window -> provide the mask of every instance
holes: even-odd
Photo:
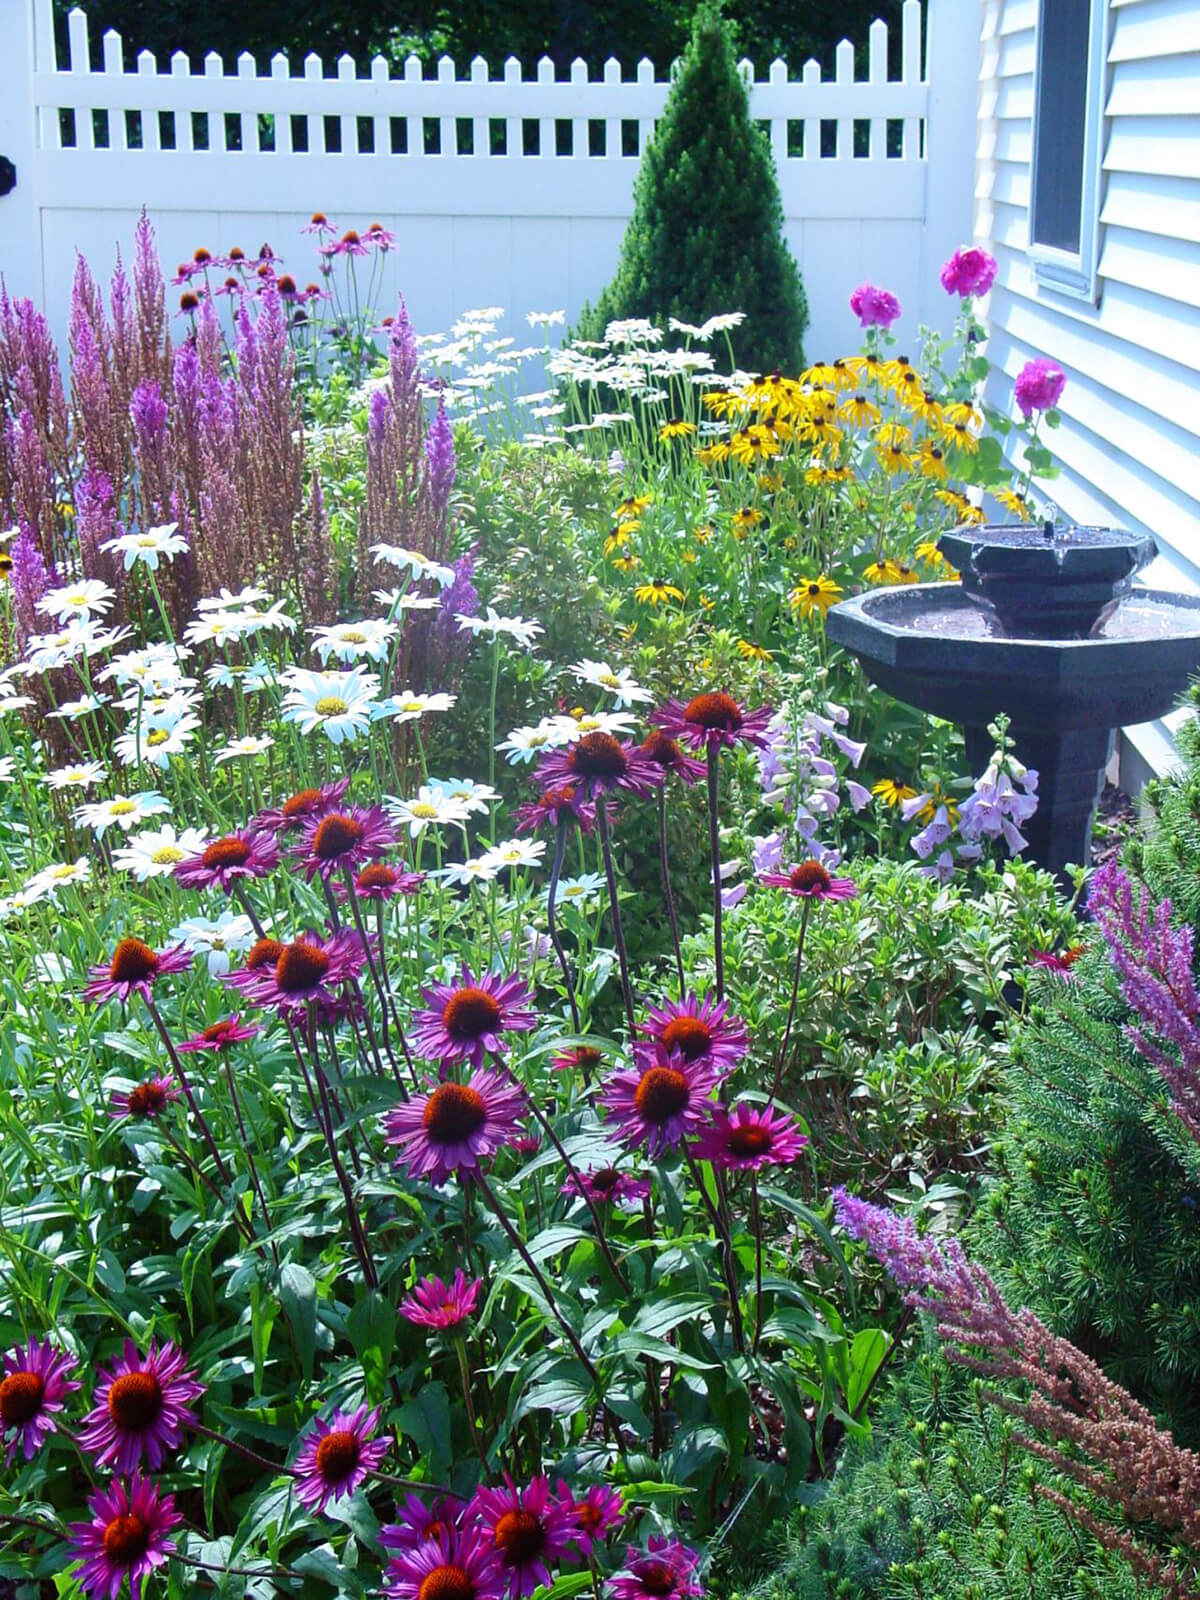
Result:
[[[1039,0],[1029,250],[1039,284],[1048,289],[1094,301],[1096,296],[1096,265],[1103,122],[1107,71],[1108,0]]]

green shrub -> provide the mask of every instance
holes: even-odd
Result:
[[[634,213],[627,228],[616,275],[593,307],[584,308],[576,334],[599,339],[612,319],[651,318],[665,329],[669,316],[698,325],[712,312],[743,311],[747,317],[736,335],[736,353],[742,365],[763,371],[803,367],[802,341],[808,320],[807,303],[796,266],[781,235],[782,211],[771,151],[750,116],[747,91],[738,72],[730,30],[715,4],[698,10],[691,39],[654,136],[644,153],[635,191]]]

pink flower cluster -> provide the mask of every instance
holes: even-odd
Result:
[[[947,293],[956,294],[963,298],[984,296],[989,292],[997,275],[998,265],[994,257],[983,248],[971,246],[957,249],[941,270],[940,280]]]
[[[902,308],[898,298],[890,291],[868,284],[864,284],[857,287],[852,293],[849,301],[850,309],[858,317],[862,327],[880,326],[887,329],[901,316]]]
[[[1061,367],[1048,357],[1038,357],[1029,361],[1017,376],[1014,389],[1015,399],[1023,415],[1027,419],[1036,411],[1048,411],[1056,406],[1066,385],[1066,376]]]

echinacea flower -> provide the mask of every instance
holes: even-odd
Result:
[[[637,1178],[612,1166],[605,1166],[588,1171],[569,1174],[561,1186],[561,1192],[589,1200],[594,1204],[613,1203],[639,1203],[648,1196],[651,1186],[649,1180]]]
[[[583,1555],[588,1556],[602,1543],[610,1531],[624,1520],[623,1498],[620,1491],[603,1484],[595,1484],[589,1487],[582,1499],[576,1499],[569,1486],[560,1480],[558,1487],[558,1497],[574,1523],[573,1540]]]
[[[584,799],[573,784],[545,789],[536,800],[522,804],[515,813],[517,833],[533,831],[547,825],[556,828],[564,824],[577,824],[585,834],[590,832],[595,820],[595,807]]]
[[[710,1124],[702,1129],[693,1147],[694,1155],[725,1170],[738,1171],[756,1171],[767,1165],[784,1165],[796,1160],[809,1141],[789,1116],[772,1108],[743,1102],[733,1107],[713,1106]]]
[[[160,1116],[169,1104],[182,1098],[182,1091],[172,1079],[166,1076],[152,1075],[139,1082],[132,1090],[113,1093],[110,1115],[115,1118],[129,1117],[134,1120],[152,1120]]]
[[[675,699],[668,700],[650,719],[669,736],[697,750],[735,746],[740,743],[761,749],[767,742],[766,731],[772,715],[770,708],[764,707],[749,711],[724,690],[701,693],[685,703]]]
[[[1075,964],[1086,951],[1085,945],[1075,945],[1057,952],[1048,950],[1036,950],[1030,953],[1029,965],[1048,971],[1061,978],[1074,980],[1076,976],[1072,970]]]
[[[625,1568],[610,1579],[610,1589],[613,1600],[683,1600],[687,1597],[702,1596],[705,1592],[695,1575],[699,1560],[697,1553],[673,1538],[651,1536],[646,1551],[641,1551],[633,1546],[627,1547]]]
[[[593,801],[597,796],[620,791],[637,796],[649,794],[663,779],[662,769],[635,746],[623,742],[612,733],[597,730],[587,733],[564,748],[554,749],[544,755],[538,769],[537,778],[547,789],[572,787],[583,797]]]
[[[651,1040],[662,1044],[668,1053],[678,1051],[688,1063],[703,1061],[712,1064],[722,1075],[732,1069],[746,1054],[746,1027],[739,1017],[729,1015],[729,1002],[713,1000],[709,995],[701,999],[689,992],[682,1000],[649,1009],[644,1030]]]
[[[346,985],[354,981],[365,965],[366,954],[361,937],[355,930],[341,929],[325,937],[310,931],[283,947],[273,963],[250,968],[249,962],[241,971],[228,973],[222,981],[241,990],[252,1004],[274,1007],[281,1013],[306,1008],[310,1002],[336,1006]]]
[[[228,1017],[208,1025],[195,1035],[177,1044],[176,1048],[185,1053],[208,1052],[221,1052],[232,1048],[233,1044],[242,1042],[257,1035],[262,1030],[260,1025],[241,1023],[239,1013],[233,1013]]]
[[[563,1502],[553,1495],[548,1478],[539,1474],[521,1489],[507,1473],[504,1487],[477,1489],[472,1506],[494,1547],[511,1600],[532,1594],[541,1585],[551,1586],[553,1579],[549,1564],[561,1557],[572,1543],[573,1522]]]
[[[415,894],[427,878],[425,873],[408,871],[393,867],[382,861],[374,861],[361,868],[354,877],[354,893],[358,899],[378,903],[386,902],[396,897]]]
[[[356,807],[328,811],[305,822],[302,840],[292,850],[299,857],[306,879],[311,881],[315,875],[327,882],[336,873],[356,870],[394,846],[398,840],[395,831],[382,807],[373,806],[368,808]]]
[[[528,1008],[533,996],[518,974],[503,977],[491,972],[475,976],[465,963],[457,983],[436,983],[420,992],[430,1008],[414,1014],[409,1040],[416,1053],[441,1062],[468,1060],[476,1067],[482,1066],[485,1053],[499,1055],[506,1049],[499,1036],[504,1031],[528,1031],[537,1025],[536,1013]]]
[[[661,768],[665,776],[670,775],[679,777],[684,784],[688,786],[705,778],[706,771],[705,764],[686,754],[679,740],[654,727],[638,747],[642,754]]]
[[[126,1340],[123,1354],[115,1360],[111,1371],[99,1373],[92,1409],[79,1436],[79,1444],[101,1464],[126,1475],[134,1470],[144,1457],[149,1470],[159,1471],[167,1455],[180,1446],[184,1426],[198,1421],[189,1404],[204,1393],[204,1387],[188,1369],[183,1352],[170,1341],[158,1346],[153,1340],[143,1359],[132,1340]]]
[[[440,1082],[430,1092],[418,1095],[386,1113],[384,1120],[385,1140],[399,1151],[396,1160],[415,1178],[427,1177],[434,1186],[442,1185],[452,1172],[463,1169],[467,1177],[480,1170],[481,1159],[492,1157],[504,1144],[512,1142],[519,1132],[524,1092],[492,1068],[485,1068],[474,1071],[466,1083]]]
[[[551,1059],[551,1066],[558,1071],[581,1070],[586,1074],[600,1067],[604,1060],[604,1054],[600,1049],[589,1045],[579,1045],[556,1053]]]
[[[179,862],[174,869],[174,876],[183,888],[196,889],[218,888],[228,893],[236,881],[264,878],[279,862],[279,847],[274,837],[268,832],[251,828],[227,834],[209,843],[199,852]]]
[[[0,1436],[14,1435],[6,1444],[6,1462],[10,1466],[19,1447],[26,1463],[32,1459],[48,1435],[56,1430],[55,1416],[63,1410],[65,1398],[81,1386],[69,1376],[76,1368],[76,1359],[47,1340],[39,1341],[30,1338],[24,1346],[19,1345],[8,1351],[3,1357],[3,1376],[0,1380]]]
[[[707,1113],[710,1095],[722,1076],[710,1058],[688,1062],[678,1050],[670,1052],[656,1039],[648,1050],[638,1053],[633,1066],[616,1072],[603,1085],[601,1096],[608,1118],[620,1126],[620,1139],[629,1146],[645,1144],[652,1160],[674,1147],[699,1127]]]
[[[402,1546],[389,1563],[386,1576],[388,1594],[399,1600],[500,1600],[506,1590],[506,1582],[500,1570],[500,1558],[490,1536],[478,1530],[441,1530],[420,1544]]]
[[[482,1278],[469,1282],[460,1267],[449,1284],[436,1276],[425,1277],[399,1305],[400,1314],[413,1324],[441,1330],[456,1328],[475,1312],[483,1285]]]
[[[348,776],[317,788],[307,788],[297,792],[277,807],[265,809],[254,818],[251,827],[257,830],[263,829],[279,832],[302,826],[314,819],[340,807],[350,784]]]
[[[139,994],[148,1000],[152,986],[159,977],[186,970],[192,963],[192,953],[181,943],[157,952],[141,940],[134,937],[127,937],[119,941],[108,965],[95,966],[89,970],[89,980],[83,991],[83,998],[103,1003],[114,997],[124,1003],[134,994]]]
[[[319,1418],[303,1439],[294,1464],[297,1497],[310,1511],[323,1512],[330,1501],[354,1493],[370,1474],[377,1471],[391,1446],[390,1437],[372,1439],[380,1421],[380,1411],[362,1405],[350,1414],[337,1409],[328,1423]]]
[[[856,897],[857,889],[852,879],[835,877],[817,860],[809,859],[782,872],[770,872],[762,874],[759,881],[766,885],[782,888],[792,895],[807,899],[848,900]]]
[[[171,1494],[160,1495],[156,1486],[135,1473],[127,1487],[117,1479],[88,1497],[89,1522],[71,1524],[68,1551],[83,1562],[78,1578],[85,1594],[101,1600],[117,1600],[126,1576],[129,1580],[131,1600],[141,1600],[144,1581],[155,1569],[164,1565],[175,1547],[170,1532],[183,1521]]]

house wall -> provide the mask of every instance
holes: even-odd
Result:
[[[1061,466],[1061,476],[1043,487],[1074,521],[1122,525],[1154,534],[1162,553],[1145,576],[1164,587],[1200,590],[1200,4],[1195,0],[1110,0],[1101,177],[1098,305],[1087,304],[1040,288],[1027,258],[1038,0],[983,0],[976,180],[976,238],[995,254],[1000,268],[989,306],[990,403],[1013,415],[1012,380],[1030,356],[1049,354],[1068,374],[1060,430],[1047,436]],[[1123,782],[1170,764],[1169,726],[1154,724],[1127,731]]]

